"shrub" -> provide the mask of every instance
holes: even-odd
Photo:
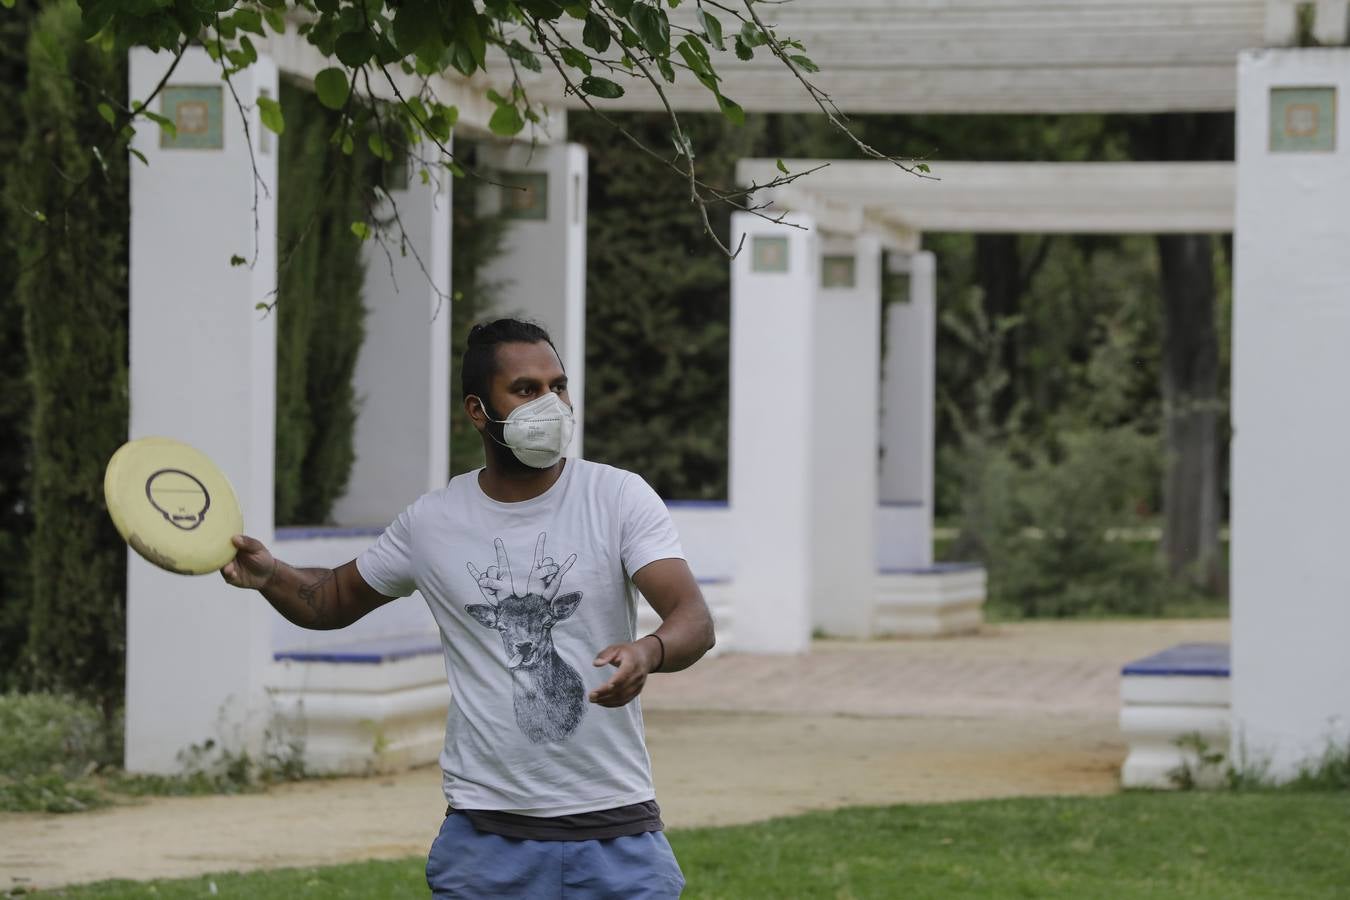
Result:
[[[15,223],[18,279],[33,390],[31,592],[28,640],[23,662],[37,686],[97,699],[109,721],[124,689],[125,547],[107,515],[102,494],[103,466],[127,436],[127,247],[128,193],[126,155],[110,141],[111,131],[96,109],[98,102],[125,103],[126,55],[110,53],[81,34],[79,6],[70,0],[43,6],[31,33],[29,77],[22,105],[28,128],[6,190],[11,207],[42,212],[44,217],[28,214]],[[101,162],[90,148],[103,146]]]

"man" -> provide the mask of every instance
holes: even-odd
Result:
[[[463,362],[464,408],[484,441],[486,466],[417,499],[361,556],[335,570],[294,568],[274,559],[261,543],[239,535],[237,557],[221,571],[229,584],[259,590],[285,618],[307,628],[341,628],[394,598],[421,591],[440,628],[452,698],[441,761],[444,791],[450,807],[428,857],[427,880],[436,898],[678,898],[685,882],[665,836],[654,795],[638,697],[650,672],[684,670],[714,645],[711,616],[685,560],[666,507],[640,476],[609,466],[563,457],[574,428],[564,368],[546,332],[528,323],[506,318],[472,329]],[[664,620],[655,633],[635,640],[636,587]]]

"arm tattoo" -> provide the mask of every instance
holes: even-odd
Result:
[[[323,571],[313,580],[299,587],[298,596],[310,611],[316,622],[322,622],[331,611],[332,604],[326,594],[326,586],[335,579],[335,570],[329,569]]]

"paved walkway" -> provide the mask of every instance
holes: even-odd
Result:
[[[1124,750],[1116,725],[1119,668],[1124,662],[1182,641],[1227,640],[1227,622],[1165,622],[1016,624],[991,627],[978,636],[932,641],[818,642],[809,656],[768,658],[731,655],[703,662],[689,672],[653,678],[644,697],[649,744],[665,818],[672,827],[730,824],[842,805],[943,801],[1017,795],[1112,792]],[[0,814],[0,890],[122,877],[138,879],[424,854],[443,813],[438,770],[428,767],[383,778],[310,781],[247,796],[166,798],[76,816]]]

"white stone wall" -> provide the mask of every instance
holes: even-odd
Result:
[[[1251,50],[1239,62],[1237,229],[1235,233],[1233,364],[1232,570],[1233,752],[1272,762],[1272,775],[1287,776],[1305,759],[1320,754],[1330,737],[1345,739],[1350,718],[1350,582],[1344,562],[1346,510],[1350,509],[1350,405],[1345,394],[1350,375],[1350,138],[1346,110],[1350,92],[1350,49]],[[1339,109],[1334,152],[1270,152],[1270,88],[1277,86],[1335,86]]]
[[[277,97],[277,70],[266,57],[233,78],[242,102],[252,112],[251,135],[258,171],[256,227],[254,171],[240,113],[227,90],[223,92],[222,149],[162,148],[158,128],[142,125],[133,142],[150,164],[131,163],[130,284],[130,438],[165,435],[187,442],[209,455],[232,482],[244,510],[246,531],[264,541],[272,540],[275,383],[275,320],[254,307],[273,298],[276,262],[276,141],[265,141],[253,102],[261,90]],[[245,598],[215,575],[191,578],[164,572],[129,553],[127,585],[127,685],[125,767],[136,772],[172,772],[179,750],[212,737],[255,748],[266,723],[261,706],[262,678],[271,654],[270,611],[254,598]],[[170,57],[137,49],[130,54],[130,96],[146,98],[165,73]],[[220,86],[219,66],[196,47],[185,54],[169,84]],[[254,261],[252,265],[231,266],[232,254]]]

